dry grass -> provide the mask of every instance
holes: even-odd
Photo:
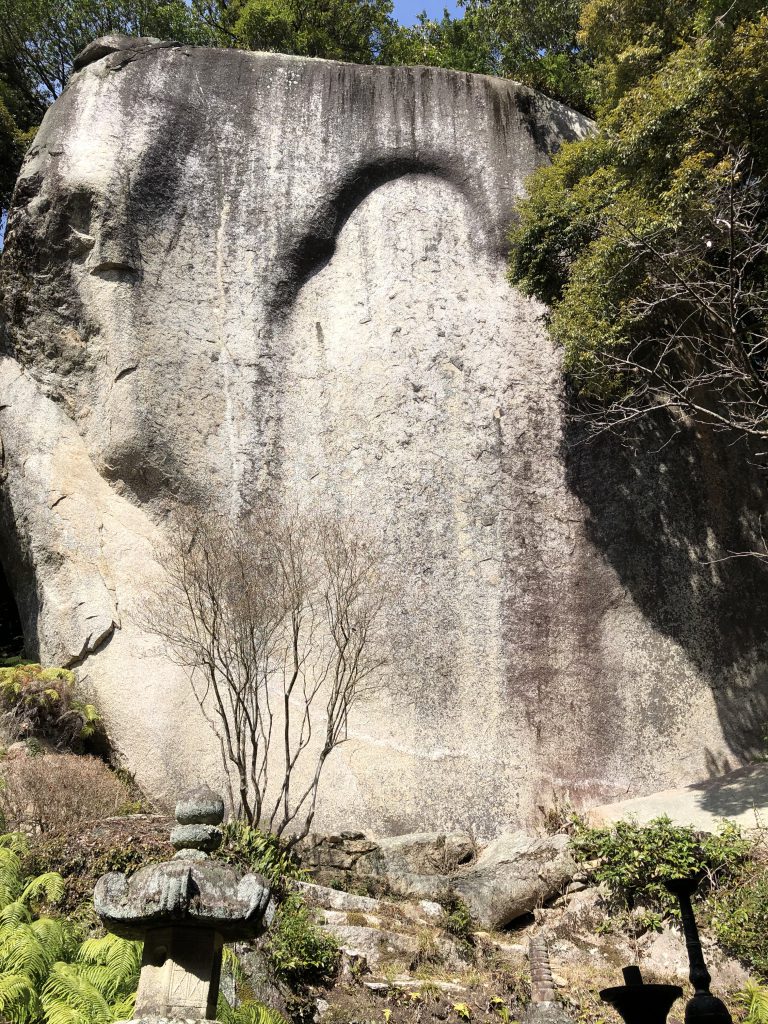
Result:
[[[121,813],[130,798],[129,791],[116,775],[101,761],[95,757],[67,754],[52,754],[14,758],[4,763],[1,770],[0,810],[8,830],[24,829],[45,832],[80,822],[112,816]]]

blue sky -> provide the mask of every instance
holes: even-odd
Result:
[[[426,10],[430,18],[441,18],[444,8],[448,8],[450,15],[454,16],[460,12],[453,0],[394,0],[394,16],[401,24],[408,25],[415,23],[417,16],[422,10]]]

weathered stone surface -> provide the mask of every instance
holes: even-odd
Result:
[[[233,869],[222,862],[207,860],[203,862],[175,860],[169,863],[142,867],[129,877],[115,872],[104,875],[97,884],[94,896],[95,909],[110,931],[127,938],[139,938],[149,926],[157,927],[169,921],[187,919],[191,926],[214,929],[233,941],[245,934],[257,932],[265,911],[271,890],[260,876],[249,875],[233,881]]]
[[[322,926],[333,934],[338,941],[342,951],[346,954],[365,958],[370,969],[377,970],[389,962],[399,959],[409,960],[419,951],[419,941],[414,935],[361,925],[339,925],[333,924]]]
[[[91,42],[76,56],[73,62],[74,69],[77,71],[94,62],[119,51],[124,51],[128,54],[133,55],[137,54],[143,49],[150,46],[162,45],[162,41],[154,37],[131,37],[120,34],[114,34],[101,37]],[[163,45],[174,45],[167,43]]]
[[[469,863],[475,856],[475,846],[470,836],[464,833],[412,833],[394,837],[374,839],[356,832],[347,837],[340,835],[311,834],[299,844],[297,851],[305,867],[317,870],[331,869],[349,872],[354,875],[381,877],[391,882],[401,876],[448,874],[461,864]]]
[[[572,1015],[568,1013],[564,1006],[557,1002],[549,1002],[547,1003],[533,1003],[529,1006],[524,1019],[527,1024],[572,1024],[574,1019]]]
[[[185,793],[176,803],[175,814],[177,822],[181,825],[195,825],[202,824],[214,826],[221,824],[224,818],[225,810],[224,802],[220,795],[214,792],[207,785]]]
[[[151,554],[165,514],[184,499],[238,512],[277,494],[301,505],[333,504],[380,535],[404,586],[386,624],[397,657],[351,723],[349,741],[329,760],[319,796],[318,829],[368,828],[382,834],[474,827],[482,837],[531,816],[549,788],[592,804],[697,779],[753,751],[765,719],[765,593],[749,560],[709,564],[724,548],[745,550],[764,503],[745,474],[735,478],[725,454],[684,434],[658,456],[637,456],[617,446],[579,447],[565,419],[559,357],[544,335],[539,306],[508,289],[504,263],[507,230],[526,176],[562,140],[584,132],[584,119],[512,82],[423,68],[386,69],[261,54],[109,40],[83,54],[82,68],[47,115],[21,172],[3,254],[4,357],[0,366],[0,425],[4,454],[0,513],[3,565],[14,589],[29,646],[48,662],[79,666],[107,719],[112,740],[143,788],[170,803],[189,777],[217,780],[219,749],[190,697],[186,676],[141,629],[139,614],[158,571]]]
[[[548,836],[543,838],[523,832],[502,834],[482,852],[475,865],[452,876],[451,885],[466,903],[474,919],[481,927],[493,929],[500,928],[557,895],[567,884],[576,870],[576,865],[569,851],[569,838],[565,835]]]
[[[373,898],[350,893],[300,881],[293,883],[311,905],[323,907],[330,910],[343,911],[352,911],[376,913],[381,905],[381,901]]]
[[[470,836],[462,833],[413,833],[379,840],[377,849],[358,863],[358,869],[384,875],[413,874],[426,875],[451,873],[458,865],[470,862],[475,856],[475,848]]]

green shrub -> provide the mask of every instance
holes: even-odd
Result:
[[[446,930],[455,937],[467,943],[471,944],[473,940],[473,934],[474,924],[469,910],[464,901],[455,894],[451,894],[445,903],[445,915],[443,923]]]
[[[329,980],[335,975],[339,960],[339,948],[335,938],[318,927],[304,901],[297,894],[289,894],[279,906],[273,923],[268,933],[264,948],[269,964],[276,979],[290,984],[317,983]]]
[[[217,1020],[222,1024],[289,1024],[286,1018],[278,1011],[256,1000],[245,1000],[233,1009],[224,999],[220,997],[217,1012]]]
[[[305,879],[307,874],[277,836],[254,827],[239,819],[228,822],[224,827],[222,845],[217,855],[226,861],[263,875],[273,887],[280,887],[285,879]]]
[[[577,821],[570,845],[581,861],[597,861],[592,873],[595,880],[606,885],[616,910],[627,912],[639,906],[647,909],[649,925],[677,914],[677,902],[663,884],[667,880],[702,874],[708,882],[701,889],[701,896],[709,889],[717,888],[735,876],[749,855],[752,847],[735,825],[725,824],[717,835],[698,834],[691,827],[675,826],[668,817],[662,816],[643,827],[632,821],[621,821],[610,827],[588,828]]]
[[[750,864],[710,896],[707,908],[709,924],[722,948],[740,960],[750,968],[768,979],[768,868],[764,865]]]
[[[80,750],[86,742],[94,737],[101,725],[101,719],[95,706],[82,699],[77,693],[75,674],[69,670],[55,667],[45,668],[36,663],[20,663],[0,668],[0,704],[4,710],[6,731],[13,739],[32,738],[46,741],[58,749]]]

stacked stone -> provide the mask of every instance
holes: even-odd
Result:
[[[222,798],[205,785],[186,794],[178,801],[175,812],[177,824],[170,834],[171,843],[177,851],[173,859],[194,860],[204,860],[222,844],[222,832],[219,826],[223,820],[225,807]]]

